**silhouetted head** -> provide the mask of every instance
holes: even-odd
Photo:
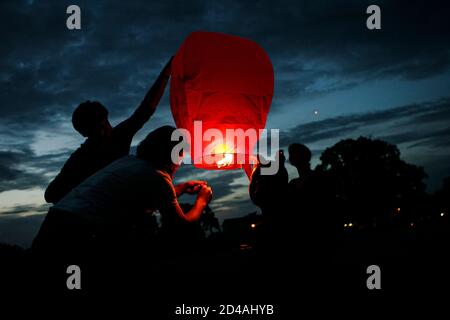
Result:
[[[80,104],[75,110],[72,115],[72,122],[74,127],[79,133],[85,137],[92,138],[96,138],[109,137],[112,132],[112,127],[108,119],[108,110],[100,103],[96,101],[87,101]]]
[[[137,157],[151,162],[156,169],[163,170],[172,175],[180,165],[182,155],[181,153],[174,163],[171,158],[172,150],[179,142],[171,140],[172,133],[177,129],[171,126],[163,126],[149,133],[144,140],[139,143],[136,154]]]
[[[302,144],[296,143],[294,143],[289,146],[288,152],[289,150],[289,162],[301,172],[306,170],[310,170],[310,162],[312,154],[309,148]]]

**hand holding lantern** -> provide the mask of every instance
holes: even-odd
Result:
[[[197,194],[203,186],[207,186],[207,182],[206,181],[194,180],[193,181],[189,181],[184,184],[184,192],[192,195],[193,194]]]
[[[206,207],[206,206],[211,200],[213,195],[211,187],[210,187],[206,185],[202,185],[198,193],[197,200],[197,202],[199,202]]]
[[[185,193],[193,195],[198,193],[202,187],[207,185],[207,181],[196,180],[192,180],[177,185],[176,184],[175,189],[177,196],[180,196]]]

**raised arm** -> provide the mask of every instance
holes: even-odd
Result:
[[[158,104],[163,94],[171,73],[171,66],[172,58],[171,58],[161,72],[156,80],[152,86],[146,94],[143,100],[133,114],[127,119],[119,124],[116,128],[120,129],[125,131],[132,136],[139,130],[143,127],[146,122],[148,121],[155,111]]]

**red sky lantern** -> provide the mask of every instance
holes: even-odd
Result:
[[[256,131],[256,139],[259,139],[259,129],[264,129],[273,95],[274,85],[274,74],[272,65],[268,56],[260,46],[251,40],[225,34],[209,32],[194,32],[187,37],[172,61],[172,70],[170,94],[171,108],[177,127],[187,129],[191,136],[191,157],[195,167],[206,169],[234,169],[241,168],[243,163],[248,163],[257,140],[247,139],[243,141],[227,135],[227,129],[231,130],[242,129],[245,133],[249,129]],[[212,138],[208,133],[208,129],[215,129],[221,133],[223,139]],[[201,130],[194,131],[194,121],[201,121]],[[194,143],[195,139],[201,139],[201,143]]]

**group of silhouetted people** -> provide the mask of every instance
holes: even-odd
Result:
[[[334,181],[324,173],[311,169],[311,160],[312,154],[309,148],[302,144],[294,143],[289,146],[289,163],[297,169],[298,177],[289,181],[288,173],[285,167],[285,157],[283,151],[279,151],[274,161],[278,162],[279,171],[274,175],[261,175],[262,164],[258,164],[252,173],[249,190],[252,201],[261,208],[264,219],[261,235],[262,241],[266,241],[266,245],[277,250],[285,248],[289,251],[299,251],[309,257],[320,258],[330,255],[335,239],[338,221],[333,209],[335,202]]]
[[[148,121],[158,105],[170,76],[171,61],[169,61],[133,115],[115,127],[109,123],[107,110],[101,103],[88,101],[79,105],[74,112],[72,119],[74,127],[78,132],[87,138],[84,144],[70,156],[60,172],[48,187],[45,193],[45,200],[54,204],[50,209],[33,244],[33,251],[40,253],[48,253],[66,256],[93,254],[99,251],[117,251],[131,243],[134,238],[134,229],[143,216],[155,210],[160,212],[163,222],[163,233],[168,239],[174,226],[199,220],[202,213],[212,198],[212,189],[203,181],[190,181],[174,186],[171,180],[181,161],[174,163],[171,158],[171,151],[176,142],[170,140],[175,127],[163,126],[153,131],[138,145],[136,155],[129,155],[130,146],[133,136]],[[176,199],[183,193],[198,194],[195,203],[189,210],[183,210]]]
[[[186,238],[192,236],[185,227],[199,221],[212,197],[212,190],[205,181],[190,181],[177,185],[173,185],[173,177],[182,160],[182,154],[175,163],[171,156],[173,147],[179,142],[171,139],[174,127],[164,126],[152,131],[137,146],[136,155],[129,155],[131,142],[134,136],[152,116],[163,94],[171,72],[171,61],[169,61],[133,115],[113,128],[108,119],[108,111],[101,103],[88,101],[79,105],[73,113],[72,120],[74,128],[87,139],[70,157],[45,192],[47,202],[53,203],[33,243],[33,251],[40,253],[49,253],[66,256],[93,254],[97,252],[115,252],[135,246],[137,231],[161,236],[154,238],[154,245],[163,243],[174,250],[179,245],[189,243]],[[257,165],[251,173],[249,191],[251,200],[262,209],[263,217],[261,244],[279,244],[281,239],[301,245],[308,241],[318,243],[329,240],[327,226],[333,225],[326,209],[331,205],[332,199],[327,181],[310,167],[311,152],[305,145],[295,143],[289,146],[289,162],[298,169],[299,177],[290,181],[284,164],[285,158],[283,151],[279,151],[275,161],[279,161],[279,171],[274,175],[261,175],[261,164]],[[155,220],[142,229],[142,218],[157,210],[161,214],[162,228],[157,227]],[[182,193],[197,194],[197,199],[191,207],[180,206],[177,199]],[[282,234],[296,235],[287,240]],[[307,246],[323,251],[321,247],[315,248],[311,243]],[[317,230],[327,230],[319,235]]]

